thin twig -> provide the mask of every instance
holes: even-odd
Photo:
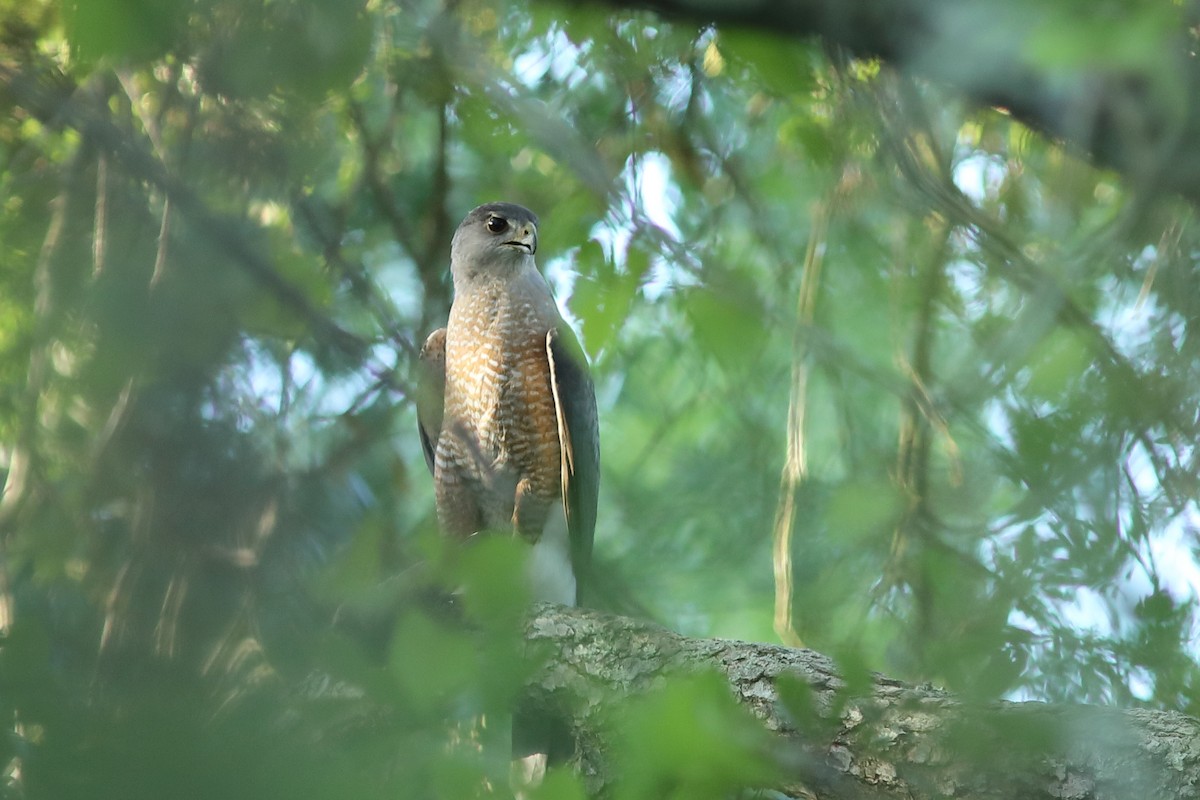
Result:
[[[813,207],[809,235],[798,293],[796,319],[792,342],[792,376],[787,423],[785,464],[781,472],[779,498],[773,526],[773,566],[775,590],[774,611],[774,630],[785,644],[795,647],[803,646],[793,620],[793,593],[792,538],[794,527],[796,494],[808,474],[806,432],[805,427],[808,404],[808,384],[810,351],[805,331],[813,324],[829,221],[836,198],[832,195]]]

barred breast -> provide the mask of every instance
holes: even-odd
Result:
[[[466,296],[456,297],[447,326],[445,416],[437,456],[443,470],[476,487],[484,528],[510,530],[519,515],[520,532],[535,539],[539,536],[549,511],[561,494],[561,461],[558,427],[546,351],[546,333],[557,325],[558,314],[544,282],[539,286],[511,283],[484,285]]]

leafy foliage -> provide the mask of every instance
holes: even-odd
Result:
[[[496,728],[525,675],[516,648],[523,589],[509,577],[520,554],[498,541],[456,553],[438,540],[410,401],[414,354],[449,308],[448,247],[455,223],[477,201],[517,200],[542,216],[542,262],[592,353],[601,405],[604,471],[597,548],[611,588],[687,634],[773,638],[772,534],[789,533],[791,634],[838,657],[851,678],[876,668],[986,699],[1007,696],[1149,705],[1196,712],[1194,565],[1200,353],[1189,329],[1200,313],[1195,261],[1200,239],[1190,208],[1097,171],[998,112],[966,109],[945,92],[805,43],[572,5],[463,1],[38,0],[0,3],[0,434],[4,463],[0,718],[14,733],[0,741],[8,794],[160,796],[186,784],[195,796],[390,796],[419,787],[431,796],[504,795],[509,765]],[[754,750],[752,730],[702,682],[668,687],[633,715],[621,797],[721,796],[770,772],[720,739]],[[1029,46],[1069,70],[1124,28],[1105,16],[1058,42],[1047,26]],[[464,586],[465,628],[419,600],[430,582]],[[1150,8],[1112,59],[1144,59],[1165,17]],[[576,777],[554,771],[535,797],[582,797]]]

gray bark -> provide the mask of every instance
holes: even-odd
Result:
[[[714,669],[728,684],[730,692],[772,735],[765,756],[775,764],[779,777],[772,785],[748,787],[775,798],[1032,798],[1192,798],[1200,795],[1200,722],[1182,714],[1148,710],[1123,710],[1092,706],[1000,702],[975,706],[928,685],[910,685],[875,674],[859,691],[850,690],[830,659],[811,650],[727,640],[686,638],[650,624],[586,610],[540,605],[528,623],[527,640],[545,660],[530,688],[532,700],[564,712],[578,737],[577,765],[593,791],[609,795],[621,777],[612,769],[611,754],[623,708],[675,677]]]
[[[1092,13],[1079,4],[1069,14],[1057,3],[998,0],[607,0],[608,6],[649,8],[671,18],[724,27],[747,27],[792,36],[816,36],[859,57],[879,58],[901,69],[959,90],[979,105],[1002,108],[1031,127],[1062,140],[1103,166],[1121,171],[1136,189],[1178,193],[1194,202],[1200,199],[1200,71],[1196,56],[1195,20],[1187,19],[1193,4],[1132,5],[1127,9]]]

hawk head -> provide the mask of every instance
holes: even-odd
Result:
[[[526,208],[512,203],[495,202],[479,206],[468,213],[454,234],[451,247],[451,269],[457,289],[463,281],[471,281],[480,277],[509,277],[524,268],[534,268],[533,256],[537,248],[537,216]]]

